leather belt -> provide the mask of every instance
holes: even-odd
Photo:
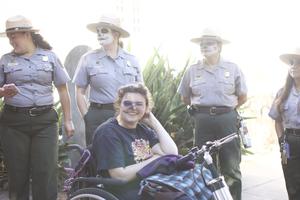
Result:
[[[114,110],[114,108],[113,103],[105,104],[103,104],[92,102],[91,101],[90,106],[95,108],[102,109]]]
[[[10,105],[5,104],[4,107],[4,109],[6,109],[10,111],[21,113],[29,114],[31,116],[37,116],[47,112],[52,109],[53,109],[53,105],[36,106],[32,107],[17,107]]]
[[[205,106],[193,105],[193,110],[194,108],[196,112],[209,114],[210,115],[217,115],[227,113],[233,110],[233,108],[224,106],[210,106],[212,107]]]
[[[287,128],[286,130],[285,128],[285,133],[288,134],[300,135],[300,129],[291,129]]]

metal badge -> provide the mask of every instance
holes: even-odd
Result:
[[[127,63],[126,63],[128,67],[132,67],[132,65],[130,61],[128,60],[127,59]]]
[[[50,61],[49,60],[48,56],[42,56],[42,61],[46,62]]]
[[[226,78],[230,77],[230,72],[226,71],[224,74],[224,75]]]
[[[6,64],[10,67],[17,66],[19,64],[16,62],[13,62]]]

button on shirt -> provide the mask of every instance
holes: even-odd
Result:
[[[132,55],[126,52],[122,49],[120,49],[116,58],[114,59],[107,55],[103,49],[99,49],[97,50],[93,50],[82,56],[79,62],[73,81],[78,87],[86,89],[90,84],[90,96],[89,98],[90,102],[100,103],[104,104],[108,103],[112,103],[116,100],[117,91],[121,86],[132,83],[138,82],[142,82],[142,77],[140,67],[138,63],[136,58]]]
[[[300,93],[296,91],[295,87],[293,86],[289,95],[287,99],[283,104],[282,111],[282,113],[279,113],[276,105],[275,102],[277,98],[282,91],[282,90],[279,91],[274,101],[270,110],[269,115],[272,119],[277,120],[282,120],[284,129],[285,128],[298,129],[300,129]]]
[[[238,96],[243,95],[247,93],[247,89],[244,76],[242,72],[237,65],[228,61],[220,60],[218,65],[211,69],[200,62],[196,64],[189,67],[185,73],[181,82],[178,89],[178,93],[182,96],[190,99],[192,105],[209,106],[226,106],[234,108],[238,103]]]
[[[53,96],[53,85],[58,86],[66,83],[70,79],[66,71],[57,57],[52,51],[37,48],[35,52],[31,57],[27,57],[19,56],[13,53],[9,53],[2,56],[0,62],[0,85],[14,83],[19,90],[18,94],[12,97],[5,97],[4,99],[5,103],[13,106],[20,107],[40,106],[45,105],[50,105],[54,103]]]

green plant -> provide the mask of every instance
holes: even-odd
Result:
[[[155,105],[153,112],[165,128],[171,135],[180,149],[182,150],[187,147],[191,147],[193,138],[193,128],[191,119],[189,115],[186,110],[186,106],[182,104],[179,94],[177,93],[177,89],[183,74],[185,70],[189,63],[189,58],[187,61],[185,66],[182,71],[176,74],[174,69],[169,66],[168,59],[161,56],[156,49],[153,54],[149,59],[144,69],[143,73],[145,85],[147,86],[152,94]]]

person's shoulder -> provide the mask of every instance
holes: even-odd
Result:
[[[121,55],[122,53],[124,57],[131,59],[136,59],[136,56],[129,52],[123,49],[120,49],[121,53]]]
[[[2,61],[7,60],[13,57],[13,53],[11,52],[7,53],[6,53],[1,56],[1,59]]]
[[[107,135],[109,136],[113,136],[115,132],[114,129],[115,131],[115,129],[118,125],[116,118],[112,117],[114,118],[110,118],[106,121],[97,127],[96,131],[95,132],[95,137],[106,137]]]
[[[197,69],[201,69],[205,67],[204,66],[203,64],[200,60],[198,61],[197,62],[190,65],[187,69],[187,71],[192,71]]]
[[[83,54],[82,57],[90,57],[99,55],[104,54],[104,51],[101,49],[92,49],[94,50],[90,50]]]
[[[229,60],[223,59],[221,60],[223,61],[221,61],[223,65],[231,67],[237,67],[239,66],[235,63]]]

